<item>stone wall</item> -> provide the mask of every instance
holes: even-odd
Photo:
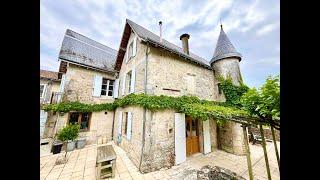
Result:
[[[217,125],[215,120],[211,119],[209,119],[210,132],[211,148],[212,150],[217,149],[218,145],[217,132]]]
[[[103,111],[101,112],[92,112],[91,118],[89,124],[89,131],[85,132],[80,132],[79,137],[85,137],[87,141],[87,144],[95,144],[104,140],[106,142],[111,141],[112,139],[112,133],[113,115],[113,111]],[[57,132],[68,123],[68,113],[54,113],[56,114],[49,113],[48,118],[45,129],[45,137],[54,137]]]
[[[105,78],[114,80],[115,76],[111,74],[101,72],[90,69],[86,69],[86,68],[71,64],[69,64],[66,74],[66,80],[63,100],[74,101],[79,101],[85,103],[102,103],[113,102],[114,98],[105,96],[106,97],[94,97],[92,93],[93,91],[93,87],[94,77],[95,75],[99,75]]]
[[[271,129],[264,128],[264,135],[266,139],[274,140],[273,139]],[[248,131],[249,133],[252,132],[255,134],[259,135],[260,137],[261,132],[260,134],[260,129],[257,127],[250,126],[252,127],[248,127]],[[280,141],[280,131],[279,131],[275,129],[274,130],[276,141]]]
[[[230,153],[236,154],[239,155],[245,155],[245,147],[243,134],[243,130],[241,126],[241,124],[232,122],[226,122],[225,126],[219,127],[219,138],[220,144],[222,149]]]
[[[126,52],[124,56],[124,57],[119,74],[119,96],[120,98],[124,96],[129,94],[128,84],[129,82],[128,78],[126,78],[125,90],[125,94],[124,95],[122,94],[123,84],[123,77],[135,67],[136,74],[135,81],[135,94],[144,93],[145,85],[145,76],[146,56],[146,45],[142,44],[138,37],[137,40],[137,51],[135,56],[133,57],[126,63],[127,51]],[[129,40],[128,47],[130,43],[130,42],[137,36],[133,33],[131,33]]]
[[[117,108],[115,112],[114,133],[114,141],[117,145],[118,140],[118,136],[119,132],[118,133],[119,119],[119,113],[122,113],[122,129],[121,127],[122,135],[121,142],[119,146],[126,151],[128,156],[137,167],[139,167],[140,163],[141,154],[142,142],[142,138],[143,112],[144,112],[142,107],[136,106],[126,106],[128,107],[121,108]],[[132,112],[132,131],[131,138],[129,141],[127,138],[124,134],[125,124],[124,117],[125,119],[125,112]]]
[[[217,79],[220,76],[225,77],[223,78],[231,77],[232,80],[235,85],[240,85],[240,82],[242,82],[242,79],[239,64],[239,60],[236,58],[226,58],[228,59],[219,60],[213,63],[213,68],[215,71],[215,75]]]
[[[169,168],[174,165],[175,158],[174,155],[174,138],[175,134],[174,129],[174,115],[175,111],[173,110],[167,109],[162,111],[154,111],[156,112],[147,111],[146,131],[145,144],[143,155],[143,159],[141,167],[141,172],[149,172],[157,170],[165,167]]]
[[[218,91],[214,76],[213,71],[192,63],[188,62],[184,59],[166,51],[163,51],[152,47],[150,51],[148,62],[148,83],[147,87],[148,91],[148,94],[161,95],[177,96],[188,95],[193,95],[198,97],[201,99],[212,100],[216,100],[218,97],[217,91]],[[163,90],[166,89],[171,89],[174,91],[168,90]]]

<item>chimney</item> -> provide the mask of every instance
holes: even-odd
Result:
[[[159,21],[160,33],[160,43],[162,43],[162,21]]]
[[[182,47],[184,52],[189,55],[189,49],[188,40],[190,37],[190,35],[186,33],[184,35],[183,33],[180,37],[181,42],[182,40]]]

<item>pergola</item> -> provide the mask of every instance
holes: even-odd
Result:
[[[268,119],[261,118],[235,117],[236,116],[228,118],[223,118],[226,120],[242,124],[244,138],[245,144],[247,161],[249,176],[250,180],[254,180],[253,176],[251,159],[247,133],[247,127],[254,125],[259,125],[260,132],[262,141],[262,146],[263,148],[266,167],[268,178],[268,180],[271,180],[271,176],[266,147],[266,143],[264,135],[263,126],[263,125],[271,127],[271,131],[277,160],[278,164],[279,171],[280,173],[280,159],[278,150],[275,137],[274,129],[276,129],[280,131],[280,120],[276,121]]]

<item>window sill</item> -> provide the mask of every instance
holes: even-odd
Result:
[[[112,96],[100,96],[100,99],[114,99],[114,97]]]

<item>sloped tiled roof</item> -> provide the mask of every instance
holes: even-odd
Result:
[[[40,78],[44,78],[54,80],[59,80],[58,76],[58,72],[49,71],[45,70],[40,70]]]
[[[95,68],[100,70],[107,71],[114,71],[114,66],[117,54],[117,51],[113,49],[82,35],[71,30],[67,29],[64,37],[59,55],[59,58],[63,60]]]
[[[192,61],[200,64],[206,67],[211,68],[211,67],[208,61],[203,58],[196,55],[190,52],[189,55],[184,52],[183,49],[178,46],[174,45],[176,44],[171,43],[164,39],[162,39],[162,44],[160,41],[160,37],[143,27],[128,19],[126,21],[131,27],[136,34],[141,38],[147,41],[152,41],[150,42],[155,43],[158,45],[163,46],[167,49],[175,52],[186,57],[188,59]]]
[[[218,60],[220,60],[229,57],[235,57],[239,59],[240,62],[242,55],[236,51],[235,47],[232,44],[230,40],[227,36],[222,27],[222,25],[221,24],[221,29],[220,34],[218,38],[215,50],[213,57],[210,62],[210,64]]]

